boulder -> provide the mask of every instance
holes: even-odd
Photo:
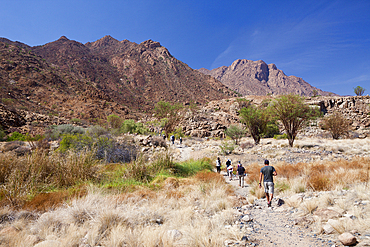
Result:
[[[338,239],[343,245],[348,246],[353,245],[357,243],[357,240],[355,236],[348,232],[346,232],[338,236]]]

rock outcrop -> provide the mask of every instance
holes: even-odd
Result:
[[[276,64],[271,64],[267,65],[263,60],[254,61],[243,59],[238,59],[232,63],[229,67],[223,66],[212,70],[208,70],[204,68],[199,69],[200,72],[214,77],[231,89],[243,95],[264,95],[271,94],[275,95],[286,94],[296,94],[304,96],[319,95],[328,95],[330,94],[312,86],[301,78],[294,76],[286,76],[282,70],[277,69]]]

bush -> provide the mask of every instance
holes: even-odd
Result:
[[[50,126],[48,131],[46,133],[46,137],[50,138],[52,140],[56,140],[62,137],[62,135],[68,134],[72,135],[77,134],[84,134],[85,132],[85,131],[82,127],[76,126],[74,126],[70,124],[65,124],[63,125],[56,125]]]
[[[274,138],[275,139],[288,139],[288,137],[286,133],[285,133],[281,135],[274,135],[273,139]]]
[[[231,142],[232,143],[225,141],[220,145],[221,151],[224,155],[226,155],[231,154],[234,150],[236,146],[235,144]]]
[[[86,134],[89,136],[94,137],[98,137],[100,136],[109,134],[109,131],[107,130],[103,127],[98,125],[93,125],[95,126],[91,126],[86,130]]]
[[[113,115],[109,115],[107,118],[108,123],[110,124],[111,128],[115,129],[119,129],[120,128],[122,124],[122,120],[119,116],[112,114]]]
[[[131,133],[144,134],[148,132],[148,130],[144,125],[143,123],[139,122],[136,123],[133,119],[128,119],[123,122],[120,128],[120,132],[123,133]]]
[[[5,132],[1,127],[0,125],[0,141],[1,141],[5,138],[6,134]]]
[[[265,134],[264,138],[271,138],[280,133],[279,128],[276,122],[274,121],[267,123],[266,130],[264,134]]]
[[[229,128],[228,127],[226,131],[225,129],[225,134],[230,137],[230,138],[234,140],[235,144],[238,144],[239,140],[246,134],[246,130],[242,127],[238,125],[230,125]]]
[[[332,115],[324,117],[321,126],[324,130],[328,130],[331,134],[334,140],[335,139],[339,139],[339,137],[344,135],[348,135],[350,128],[350,120],[346,119],[342,114],[338,112],[334,112]]]
[[[8,142],[11,141],[26,141],[26,136],[16,131],[12,133],[10,134],[12,135],[8,136],[7,140]]]
[[[103,136],[93,137],[86,134],[77,134],[75,135],[67,134],[63,136],[59,149],[58,150],[63,153],[67,152],[69,150],[75,150],[76,152],[80,152],[85,150],[89,150],[94,152],[97,159],[103,160],[108,163],[129,162],[136,157],[136,148],[131,145],[118,143],[117,141],[107,136]]]

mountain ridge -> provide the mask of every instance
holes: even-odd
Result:
[[[281,70],[279,70],[275,64],[267,64],[262,60],[255,61],[244,59],[237,59],[229,66],[223,66],[210,70],[203,68],[197,70],[203,73],[213,76],[231,89],[236,91],[244,96],[249,95],[286,94],[290,93],[305,96],[311,96],[316,94],[323,95],[335,94],[323,91],[322,90],[312,86],[301,78],[296,76],[288,76]]]

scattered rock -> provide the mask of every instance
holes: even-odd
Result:
[[[323,228],[323,229],[326,234],[331,234],[335,233],[335,229],[329,224],[328,223],[324,225]]]
[[[338,236],[338,240],[344,245],[347,246],[353,245],[357,243],[357,241],[356,237],[351,234],[352,233],[346,232]]]
[[[332,219],[340,217],[340,214],[337,212],[333,210],[325,208],[321,209],[318,209],[312,214],[317,217],[318,217],[323,221],[329,221],[327,220]]]

